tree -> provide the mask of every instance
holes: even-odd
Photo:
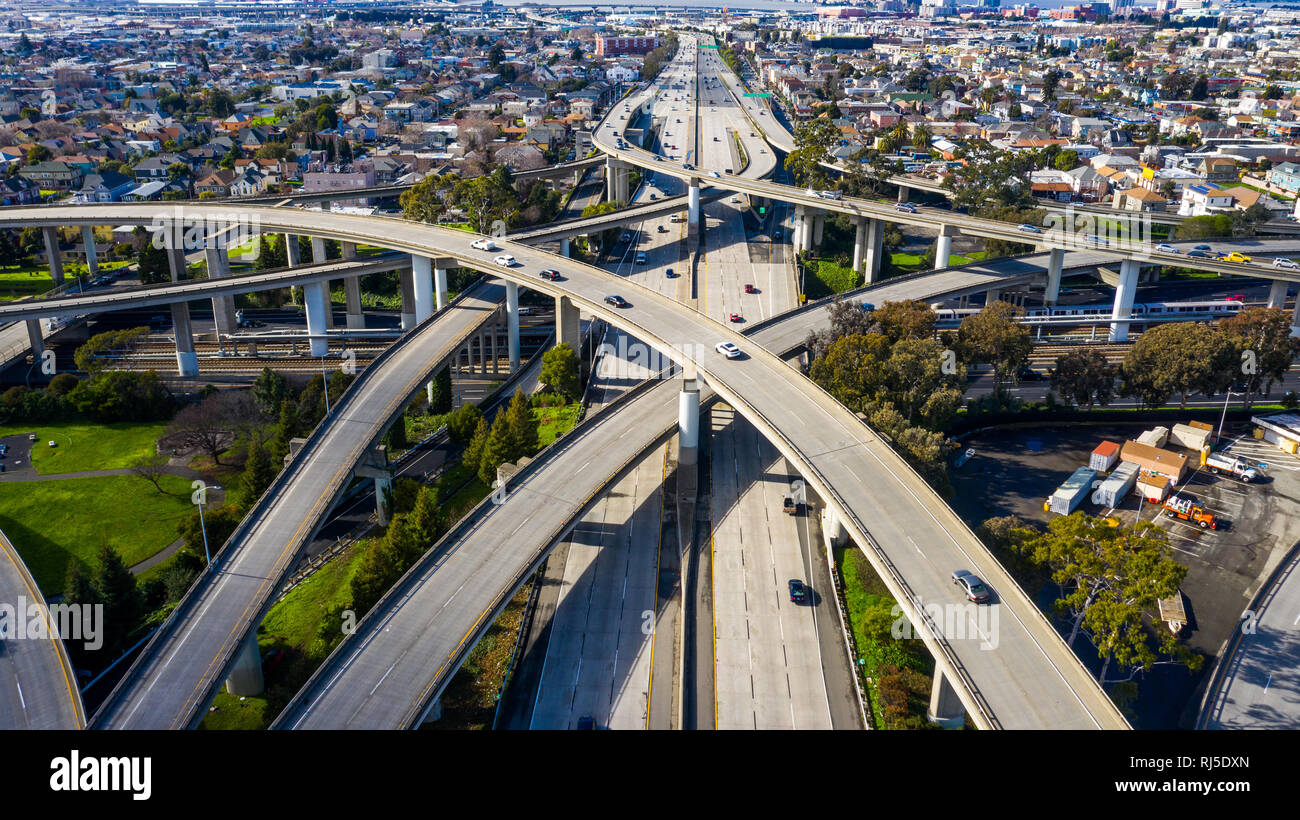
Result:
[[[63,604],[80,607],[91,607],[102,605],[103,601],[91,575],[86,572],[81,562],[74,558],[69,561],[64,587]],[[64,641],[75,665],[84,667],[90,664],[91,655],[86,645],[87,641],[73,642],[70,637],[65,637]]]
[[[1270,392],[1274,382],[1282,380],[1300,349],[1300,339],[1291,338],[1291,319],[1282,308],[1246,308],[1219,323],[1219,330],[1233,347],[1235,361],[1240,363],[1240,371],[1245,387],[1244,405],[1249,408],[1256,396]]]
[[[882,334],[893,344],[905,339],[929,339],[933,337],[937,316],[927,303],[919,300],[904,300],[884,303],[869,315],[878,332]]]
[[[1104,355],[1099,350],[1071,351],[1057,358],[1051,377],[1052,388],[1064,398],[1078,406],[1085,406],[1090,409],[1095,404],[1106,406],[1115,395],[1115,368],[1110,365]]]
[[[1028,330],[1014,320],[1023,310],[1007,302],[995,301],[977,313],[963,319],[955,336],[955,349],[960,359],[968,364],[983,363],[993,366],[995,390],[1000,402],[1004,393],[1003,378],[1009,373],[1016,373],[1026,364],[1033,344]]]
[[[166,437],[182,447],[200,449],[212,459],[214,464],[220,465],[220,453],[228,447],[240,432],[250,432],[264,417],[250,392],[227,390],[214,393],[196,404],[187,405],[179,412],[167,428]]]
[[[499,466],[511,460],[513,445],[510,425],[505,412],[498,412],[495,416],[481,454],[478,474],[481,481],[490,486],[494,484]]]
[[[154,242],[146,242],[139,250],[137,260],[138,275],[141,285],[166,283],[170,280],[170,265],[166,250],[154,246]]]
[[[1233,344],[1217,329],[1191,322],[1162,324],[1143,333],[1126,355],[1120,369],[1122,395],[1137,396],[1149,407],[1160,407],[1175,393],[1180,394],[1180,408],[1185,407],[1188,395],[1194,392],[1211,395],[1233,382]]]
[[[884,365],[890,354],[889,341],[881,334],[872,333],[864,335],[851,335],[838,339],[830,345],[825,355],[814,361],[809,372],[809,377],[852,411],[860,413],[867,412],[869,404],[876,399],[884,379]]]
[[[449,415],[447,421],[448,432],[453,442],[463,445],[467,445],[475,434],[479,421],[483,420],[483,413],[475,404],[466,404]]]
[[[29,147],[27,151],[27,164],[35,164],[49,160],[53,157],[52,151],[46,146],[38,143]]]
[[[451,410],[453,400],[451,375],[449,367],[444,367],[435,374],[433,381],[433,390],[432,399],[429,403],[428,410],[429,414],[444,414]]]
[[[1079,636],[1086,636],[1104,660],[1099,676],[1102,685],[1114,682],[1107,674],[1112,664],[1129,671],[1129,680],[1140,670],[1149,670],[1158,660],[1142,618],[1156,616],[1156,602],[1177,594],[1188,569],[1171,559],[1166,534],[1156,524],[1143,520],[1134,525],[1114,523],[1079,512],[1053,519],[1045,532],[1027,528],[1011,531],[1012,548],[1034,564],[1047,570],[1060,591],[1055,610],[1068,621],[1067,645],[1072,646]],[[1182,663],[1195,670],[1204,659],[1179,644],[1176,635],[1165,629],[1156,629],[1159,651],[1172,658],[1164,663]]]
[[[1069,171],[1074,169],[1079,163],[1078,155],[1076,151],[1072,150],[1064,150],[1057,154],[1053,162],[1053,167],[1058,170],[1063,171]]]
[[[1051,101],[1055,99],[1060,77],[1060,73],[1055,69],[1050,69],[1043,75],[1043,99],[1047,101]]]
[[[131,465],[132,473],[151,483],[159,493],[166,493],[161,484],[162,476],[167,474],[168,457],[155,451],[155,452],[143,455],[134,460]]]
[[[577,401],[581,394],[581,387],[579,375],[578,355],[568,343],[560,343],[543,354],[540,380],[553,390],[567,402]]]
[[[260,437],[254,437],[249,443],[243,472],[240,481],[246,505],[251,507],[273,481],[278,471],[272,462]]]
[[[489,426],[485,418],[480,415],[476,418],[474,428],[470,434],[468,442],[463,453],[462,461],[465,465],[477,469],[482,460],[483,454],[490,431]]]
[[[265,366],[252,385],[251,394],[263,412],[268,413],[276,411],[290,394],[285,377]]]
[[[185,547],[195,555],[215,554],[237,529],[243,517],[241,511],[232,504],[225,504],[215,507],[209,506],[202,512],[202,521],[197,507],[177,524],[177,536],[184,541]],[[207,549],[205,552],[204,535],[206,529]]]
[[[93,574],[93,584],[99,599],[103,605],[103,616],[104,648],[108,657],[115,657],[129,645],[128,641],[143,612],[144,603],[134,577],[117,552],[105,541],[101,541],[97,555],[98,564]]]
[[[539,448],[539,437],[538,422],[533,414],[531,406],[520,388],[517,388],[505,413],[509,430],[510,452],[507,461],[516,462],[522,458],[535,454]]]
[[[915,424],[928,403],[935,414],[946,409],[949,417],[960,404],[961,390],[965,381],[965,369],[958,367],[951,373],[944,373],[943,347],[935,339],[903,339],[894,344],[888,358],[884,363],[881,388],[883,398],[896,408],[909,424]],[[951,391],[944,402],[936,401],[934,397],[946,391]]]
[[[830,150],[840,142],[840,132],[831,120],[824,118],[816,118],[798,126],[795,133],[795,149],[785,158],[785,168],[793,173],[798,184],[818,188],[826,188],[826,175],[820,164],[830,158]]]
[[[74,362],[79,369],[93,374],[102,370],[108,363],[108,356],[115,354],[124,354],[130,351],[133,345],[147,336],[150,328],[142,326],[115,331],[108,331],[91,336],[86,342],[74,351]]]

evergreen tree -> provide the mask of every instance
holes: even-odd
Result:
[[[433,397],[429,404],[428,413],[433,414],[446,414],[452,409],[452,390],[451,375],[449,367],[443,367],[435,376],[433,383]]]
[[[97,556],[98,564],[93,581],[94,588],[104,607],[104,649],[108,650],[108,656],[115,656],[127,647],[130,636],[137,626],[142,615],[144,603],[134,577],[118,553],[105,541],[101,541]]]
[[[518,387],[506,412],[509,430],[510,454],[508,460],[513,462],[536,453],[539,448],[539,433],[537,420],[533,414],[530,404]]]
[[[463,454],[463,463],[476,469],[481,462],[489,434],[489,427],[487,421],[479,415],[476,426]]]
[[[249,445],[241,482],[247,506],[251,507],[275,478],[278,471],[272,463],[271,458],[260,437],[255,437]]]

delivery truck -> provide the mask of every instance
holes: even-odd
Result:
[[[1258,471],[1246,459],[1224,453],[1211,453],[1206,457],[1205,466],[1213,474],[1227,473],[1246,483],[1250,483],[1258,477]]]

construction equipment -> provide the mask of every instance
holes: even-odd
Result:
[[[1174,495],[1164,501],[1164,515],[1193,523],[1204,529],[1217,529],[1217,521],[1213,513],[1205,511],[1201,505],[1191,498]]]

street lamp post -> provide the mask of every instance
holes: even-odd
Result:
[[[1231,389],[1227,389],[1225,395],[1225,401],[1220,423],[1217,431],[1216,438],[1222,439],[1222,431],[1226,418],[1226,412],[1230,398],[1232,395],[1244,396],[1246,393],[1234,393]]]
[[[200,517],[201,528],[204,544],[206,565],[210,568],[211,564],[210,552],[203,513],[203,507],[206,500],[206,490],[220,490],[224,488],[217,486],[211,487],[205,487],[198,504],[198,509]]]

